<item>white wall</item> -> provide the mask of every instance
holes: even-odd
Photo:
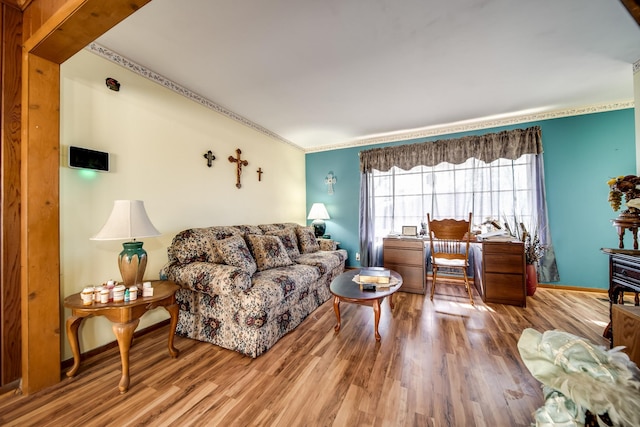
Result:
[[[89,240],[104,224],[116,199],[143,199],[150,219],[162,235],[156,238],[142,239],[149,256],[145,279],[157,279],[159,271],[167,260],[166,249],[177,232],[192,227],[279,222],[305,223],[305,163],[303,151],[269,137],[183,97],[88,51],[81,51],[61,66],[61,162],[60,166],[61,298],[77,292],[87,285],[96,285],[111,279],[120,279],[116,256],[122,249],[122,241],[102,242]],[[67,149],[69,145],[110,152],[111,172],[105,173],[67,168]],[[86,319],[80,331],[81,352],[115,341],[110,322],[103,318]],[[236,188],[235,164],[229,162],[228,157],[235,154],[236,147],[250,164],[243,169],[241,190]],[[165,310],[160,308],[144,315],[138,329],[168,318]],[[122,84],[119,92],[109,90],[105,84],[106,77],[113,77]],[[72,357],[65,332],[62,334],[63,360]],[[209,169],[203,155],[210,149],[217,158]],[[65,331],[64,322],[71,313],[64,308],[61,329]],[[260,166],[264,172],[260,183],[256,171]]]

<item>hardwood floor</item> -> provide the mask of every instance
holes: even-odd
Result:
[[[475,293],[476,308],[470,306],[462,286],[439,286],[433,302],[421,295],[396,293],[394,311],[384,301],[380,323],[381,343],[376,343],[373,333],[373,313],[371,307],[341,303],[342,329],[337,335],[333,330],[336,322],[332,301],[328,301],[262,356],[252,359],[209,344],[176,336],[175,344],[181,353],[177,359],[170,359],[167,348],[168,325],[136,339],[130,353],[131,386],[128,393],[119,395],[120,361],[117,347],[84,360],[77,376],[71,379],[64,376],[59,384],[30,396],[6,393],[0,397],[0,425],[19,426],[163,426],[167,425],[226,426],[530,426],[533,411],[543,404],[541,387],[520,360],[516,344],[523,329],[530,327],[539,330],[559,329],[584,337],[597,344],[608,345],[601,335],[608,320],[607,294],[541,289],[527,301],[527,308],[483,303]]]

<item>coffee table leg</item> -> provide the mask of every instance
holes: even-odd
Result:
[[[67,319],[66,326],[68,340],[73,354],[74,362],[72,368],[65,374],[69,377],[73,377],[78,371],[80,366],[80,350],[79,345],[78,330],[83,318],[76,316],[72,316]]]
[[[118,343],[121,357],[122,371],[122,376],[119,385],[120,393],[125,393],[128,389],[130,381],[129,374],[129,350],[135,328],[139,325],[139,318],[127,323],[114,323],[112,326],[113,331],[116,336]]]
[[[375,337],[376,341],[380,341],[381,337],[378,331],[380,316],[381,309],[380,308],[380,299],[377,299],[373,301],[374,320]]]
[[[336,333],[337,332],[339,331],[341,326],[340,309],[340,301],[339,297],[335,296],[334,297],[334,309],[336,316],[337,320],[337,324],[334,329]]]
[[[174,338],[176,330],[178,319],[179,309],[177,304],[173,304],[165,307],[169,313],[171,317],[170,324],[170,328],[168,340],[168,346],[169,352],[172,358],[176,358],[179,354],[179,350],[174,346]]]

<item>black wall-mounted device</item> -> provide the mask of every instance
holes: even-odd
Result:
[[[68,160],[69,167],[74,168],[90,169],[95,170],[109,172],[109,153],[69,145]]]

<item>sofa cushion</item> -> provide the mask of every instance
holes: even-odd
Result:
[[[299,225],[295,223],[275,223],[271,224],[260,224],[258,227],[262,230],[264,234],[270,234],[270,232],[282,230],[289,228],[294,229]]]
[[[259,235],[249,234],[245,237],[249,244],[249,248],[256,262],[258,271],[261,271],[277,267],[283,267],[293,264],[281,240],[278,236],[268,235]]]
[[[236,229],[244,236],[251,234],[256,234],[260,235],[264,234],[260,227],[255,225],[236,225],[232,227]]]
[[[251,275],[253,275],[257,269],[257,265],[251,254],[243,237],[239,236],[233,236],[228,238],[216,241],[216,247],[226,264],[238,267],[244,269]]]
[[[276,315],[270,308],[285,304],[293,304],[316,283],[321,276],[319,270],[313,266],[298,264],[257,272],[252,279],[252,287],[239,295],[240,305],[243,313],[252,313],[251,317],[259,318],[261,313],[265,313],[265,317]],[[244,314],[240,322],[246,322]]]
[[[173,239],[169,253],[169,258],[175,258],[180,264],[188,264],[192,262],[215,262],[217,255],[216,251],[206,233],[206,229],[187,229],[177,234]]]
[[[298,240],[294,228],[281,229],[283,230],[271,231],[267,233],[267,234],[279,237],[283,244],[291,260],[295,260],[300,254],[298,246]]]
[[[312,253],[317,251],[320,249],[315,234],[313,227],[296,227],[296,233],[298,240],[301,254]]]
[[[296,259],[296,263],[317,267],[322,275],[330,271],[331,271],[342,263],[346,261],[347,257],[347,252],[343,248],[335,251],[317,251],[313,253],[303,254]]]

